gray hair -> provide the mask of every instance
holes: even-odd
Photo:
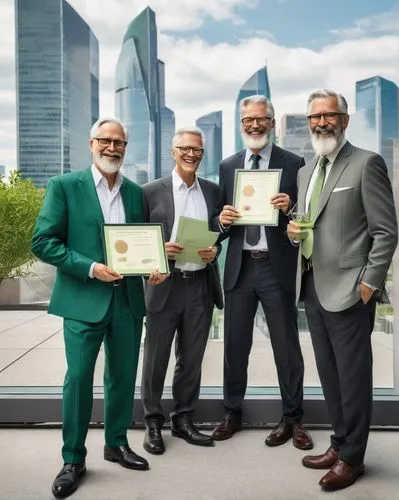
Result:
[[[326,89],[321,89],[311,93],[307,101],[307,110],[309,111],[310,106],[313,100],[319,98],[335,97],[337,100],[339,109],[341,113],[348,114],[348,105],[346,100],[344,96],[333,91]]]
[[[249,96],[242,99],[239,104],[240,108],[240,115],[242,116],[243,113],[246,107],[250,104],[262,104],[266,107],[271,118],[274,118],[275,114],[273,105],[269,99],[262,95],[251,95],[253,96]]]
[[[103,125],[107,123],[112,123],[118,125],[123,131],[125,138],[126,142],[128,139],[128,131],[126,127],[123,122],[122,122],[118,119],[114,117],[104,117],[100,118],[95,122],[91,128],[90,133],[90,138],[92,139],[96,137],[98,133],[99,128]]]
[[[184,134],[190,134],[195,135],[201,138],[203,147],[205,144],[205,135],[201,129],[197,127],[184,127],[177,130],[176,131],[174,137],[173,135],[172,143],[172,147],[176,146],[177,143],[179,138]]]

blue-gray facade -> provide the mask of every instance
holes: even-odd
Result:
[[[23,177],[31,178],[38,187],[45,187],[49,178],[53,176],[87,168],[91,161],[88,146],[88,138],[90,127],[98,117],[99,108],[98,61],[99,56],[98,41],[86,23],[65,0],[15,0],[16,48],[17,129],[17,165]]]
[[[219,163],[221,162],[223,156],[222,145],[222,111],[215,111],[201,117],[196,120],[196,126],[201,129],[205,136],[205,152],[198,171],[198,175],[214,181],[218,182]]]
[[[161,175],[161,119],[160,115],[161,101],[159,78],[159,67],[157,53],[157,31],[155,15],[154,11],[148,7],[130,23],[124,38],[116,69],[116,80],[115,99],[116,116],[124,122],[129,132],[129,141],[124,162],[123,171],[126,176],[139,184],[143,184],[156,178]]]
[[[241,135],[240,106],[240,101],[246,97],[253,95],[262,95],[270,99],[271,99],[270,87],[268,78],[267,67],[265,66],[260,69],[249,78],[240,89],[236,100],[235,121],[235,150],[237,152],[243,149],[243,145]]]
[[[380,76],[377,76],[356,82],[356,113],[363,117],[365,128],[364,133],[372,136],[372,143],[376,148],[377,152],[383,156],[387,164],[389,175],[392,181],[393,175],[393,166],[394,142],[399,138],[399,107],[398,102],[399,92],[398,87],[395,83]]]
[[[165,100],[165,65],[163,61],[158,60],[159,96],[160,94],[160,108],[161,150],[161,157],[160,161],[161,165],[161,177],[169,175],[175,166],[175,162],[171,154],[172,139],[175,134],[175,114],[170,108],[166,106]]]

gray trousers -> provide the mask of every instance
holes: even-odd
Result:
[[[208,292],[207,276],[201,276],[190,278],[184,278],[176,273],[173,277],[173,284],[164,308],[158,313],[147,313],[141,392],[145,420],[157,420],[161,426],[165,420],[161,402],[172,343],[176,333],[175,348],[176,362],[172,385],[172,391],[174,402],[174,408],[170,416],[193,412],[195,404],[199,396],[201,377],[201,368],[212,318],[213,304]]]

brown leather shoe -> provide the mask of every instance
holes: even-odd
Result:
[[[331,447],[329,447],[324,454],[318,455],[308,455],[302,458],[302,464],[306,467],[314,469],[328,469],[332,467],[338,459],[338,451]]]
[[[293,424],[285,422],[286,421],[281,421],[278,425],[273,428],[270,434],[266,437],[265,444],[268,446],[278,446],[283,444],[289,440],[293,435]]]
[[[223,419],[213,432],[212,434],[212,438],[217,441],[225,440],[230,438],[237,432],[242,429],[241,421],[236,420],[232,420],[232,419],[228,417],[224,417]]]
[[[308,450],[313,448],[313,441],[310,435],[303,426],[304,425],[297,423],[299,424],[293,424],[293,443],[296,448],[303,450]]]
[[[340,459],[338,459],[333,466],[329,472],[320,480],[319,485],[323,488],[327,490],[336,490],[345,488],[351,485],[355,482],[357,478],[363,474],[365,469],[363,463],[359,465],[355,466],[350,465]]]

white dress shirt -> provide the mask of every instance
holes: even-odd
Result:
[[[244,250],[263,251],[268,251],[268,246],[266,237],[265,226],[260,226],[260,238],[257,244],[253,246],[249,245],[246,240],[246,229],[245,231],[243,247]],[[272,148],[272,143],[270,143],[257,153],[261,157],[259,160],[259,170],[267,170],[269,167],[270,160]],[[252,161],[251,157],[254,153],[248,149],[246,149],[244,167],[246,169],[252,169]]]
[[[184,216],[201,220],[208,221],[208,212],[206,202],[197,177],[196,176],[195,181],[192,186],[188,187],[174,169],[172,175],[173,194],[174,204],[174,221],[170,239],[170,241],[175,241],[179,219],[180,216]],[[185,263],[183,264],[176,264],[176,268],[181,270],[194,271],[206,268],[206,264]]]
[[[126,221],[124,208],[120,192],[120,188],[122,184],[123,177],[118,170],[115,183],[111,191],[109,188],[107,180],[93,164],[91,169],[95,186],[105,223],[124,224]],[[93,269],[96,262],[95,262],[90,266],[89,277],[93,279]]]

